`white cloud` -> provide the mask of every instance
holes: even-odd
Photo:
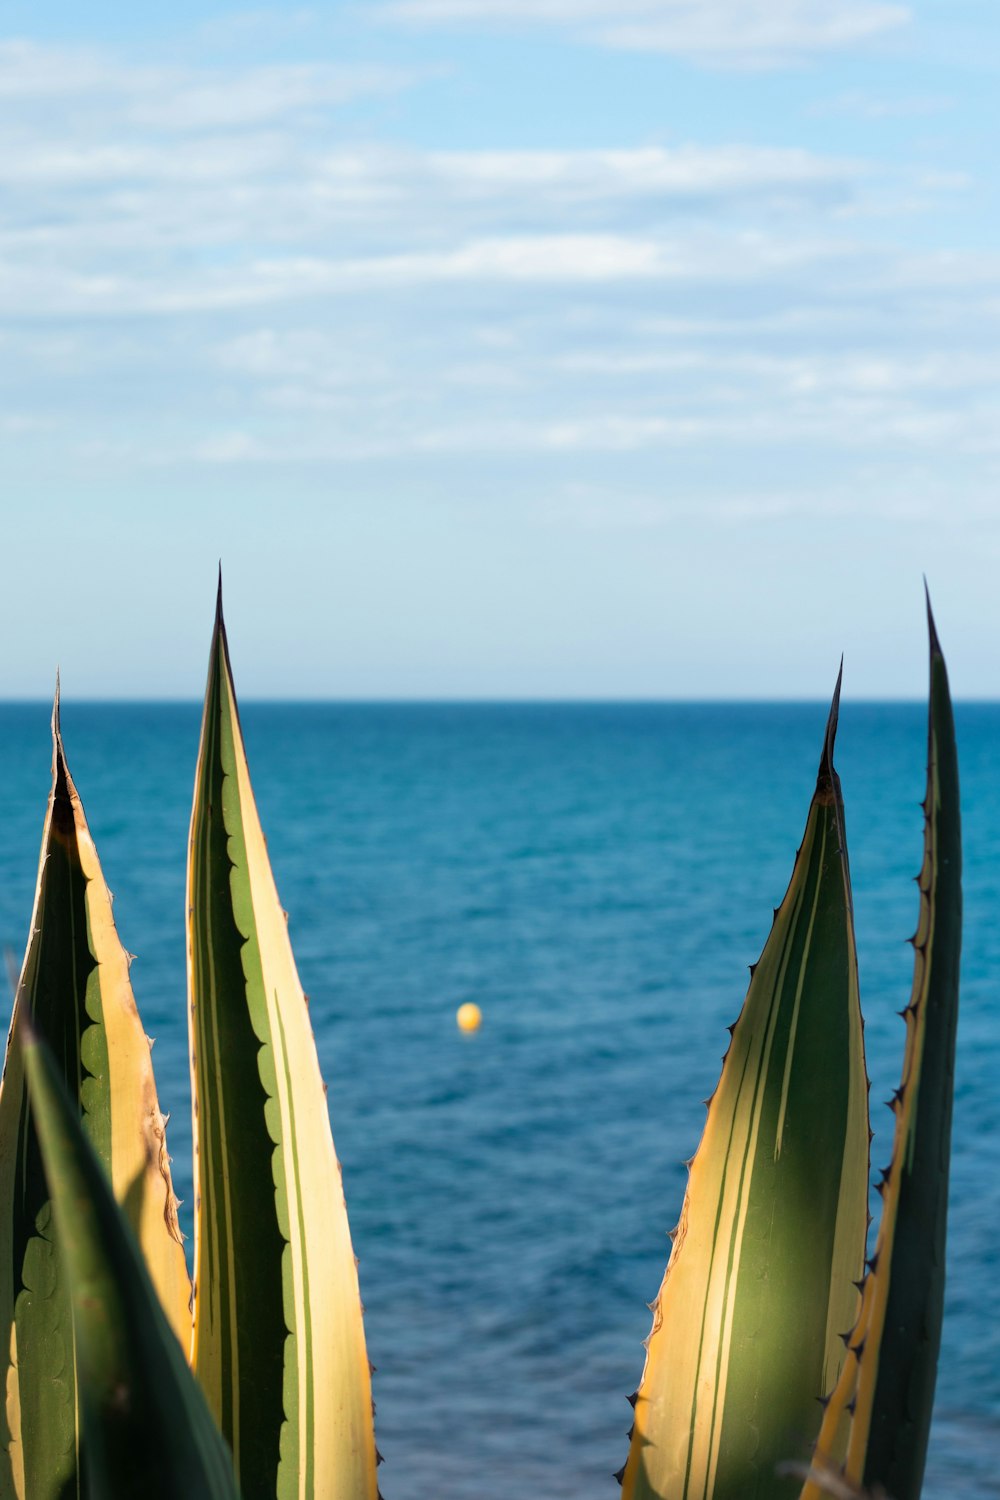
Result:
[[[915,95],[881,96],[854,90],[824,100],[818,101],[810,107],[809,114],[819,117],[841,116],[852,119],[886,120],[929,117],[951,110],[955,101],[946,95]]]
[[[109,402],[103,432],[88,436],[88,460],[226,465],[317,462],[403,456],[425,462],[481,454],[634,459],[669,451],[815,448],[989,451],[996,425],[992,392],[1000,372],[988,344],[1000,312],[1000,258],[989,251],[953,250],[943,217],[911,248],[873,216],[887,200],[886,174],[856,160],[792,147],[697,143],[580,149],[428,150],[350,139],[328,115],[325,105],[380,84],[377,70],[341,71],[322,64],[151,70],[105,54],[65,54],[17,43],[6,55],[21,92],[0,92],[0,176],[7,210],[0,232],[0,310],[23,343],[5,342],[15,409],[26,371],[69,426],[83,417],[88,369],[179,414],[171,440],[130,442],[125,411]],[[589,24],[610,13],[591,2]],[[929,187],[954,191],[954,175]]]
[[[115,79],[116,71],[104,55],[92,49],[77,48],[72,50],[41,45],[27,39],[0,39],[0,99],[7,100],[45,99],[58,96],[83,95],[100,91]]]
[[[370,146],[330,149],[317,144],[307,149],[287,133],[241,130],[195,136],[189,140],[131,139],[126,145],[108,129],[89,140],[69,142],[42,129],[9,133],[0,164],[0,181],[22,184],[224,182],[232,189],[274,190],[274,174],[283,167],[293,170],[300,199],[324,200],[329,207],[391,205],[409,210],[430,192],[453,203],[517,204],[556,214],[574,206],[613,205],[627,200],[656,202],[732,200],[763,193],[769,198],[849,192],[869,174],[863,162],[823,157],[799,148],[750,147],[745,145],[650,147],[617,150],[419,151]]]
[[[29,311],[38,320],[97,314],[116,320],[141,314],[159,316],[346,296],[357,292],[466,284],[527,285],[558,288],[563,296],[576,287],[654,283],[742,286],[780,277],[782,273],[852,257],[851,247],[824,241],[790,243],[781,237],[746,233],[671,240],[627,235],[515,235],[468,240],[451,248],[339,259],[295,254],[259,258],[220,270],[175,269],[168,279],[145,271],[127,272],[33,263],[27,255],[0,267],[0,314],[23,316]]]
[[[212,435],[196,445],[192,456],[198,461],[213,465],[276,461],[280,457],[251,434],[237,430]]]
[[[679,520],[705,519],[756,526],[761,523],[780,522],[795,517],[813,520],[823,517],[844,520],[857,517],[904,522],[918,521],[933,514],[940,497],[928,495],[926,484],[913,489],[895,484],[875,491],[853,470],[848,481],[793,490],[773,489],[698,493],[685,486],[660,493],[598,487],[582,483],[569,484],[542,508],[539,518],[542,524],[605,532],[660,530],[676,526]]]
[[[944,393],[983,389],[1000,389],[1000,355],[991,353],[973,354],[961,349],[906,357],[873,350],[824,355],[815,351],[805,354],[780,356],[743,352],[721,352],[695,347],[679,350],[641,350],[624,353],[604,348],[557,356],[553,363],[561,373],[586,377],[708,376],[771,386],[776,398],[823,398],[835,394],[880,399],[915,393]]]
[[[365,279],[401,283],[482,279],[506,281],[587,282],[670,276],[682,273],[683,257],[668,246],[650,239],[617,235],[562,235],[511,235],[470,242],[448,251],[391,256],[354,264],[347,273]],[[338,277],[339,267],[317,267],[318,275]]]
[[[878,0],[395,0],[381,7],[382,16],[420,26],[446,23],[563,26],[578,38],[609,47],[670,53],[717,65],[760,67],[782,66],[814,54],[864,43],[906,24],[912,18],[910,6]]]
[[[822,157],[800,148],[774,148],[727,145],[709,148],[688,145],[672,148],[644,147],[625,150],[436,152],[429,154],[423,165],[426,174],[463,195],[515,194],[523,200],[542,192],[556,195],[560,203],[635,198],[741,196],[762,191],[772,194],[787,190],[824,188],[832,184],[844,187],[867,175],[864,164]]]
[[[108,308],[130,313],[253,303],[387,281],[398,285],[447,280],[596,281],[671,274],[679,225],[738,213],[773,214],[775,251],[790,264],[803,248],[776,222],[807,209],[831,217],[859,194],[868,174],[864,165],[792,148],[687,145],[610,150],[426,151],[334,142],[325,130],[285,120],[267,128],[164,130],[136,125],[127,91],[119,91],[119,113],[70,130],[56,126],[48,110],[34,120],[0,103],[0,181],[7,205],[0,240],[7,292],[25,316]],[[757,265],[763,253],[742,228],[729,238]],[[696,244],[700,229],[684,235]]]
[[[197,188],[201,185],[235,187],[241,180],[260,181],[287,160],[287,144],[283,137],[253,133],[169,143],[132,141],[128,145],[103,139],[81,143],[37,136],[8,142],[0,164],[0,180],[13,187],[72,188],[77,186],[127,190],[135,196],[115,202],[119,219],[124,209],[132,218],[155,205],[149,200],[150,189],[160,194],[165,183]],[[77,208],[75,218],[83,218],[83,211]]]
[[[26,43],[6,43],[0,49],[18,91],[0,95],[0,178],[7,204],[0,236],[0,306],[22,318],[102,314],[113,317],[242,307],[374,287],[457,283],[592,284],[736,274],[737,280],[815,258],[816,248],[785,232],[714,231],[714,221],[727,214],[833,210],[857,196],[868,175],[864,164],[789,148],[727,144],[567,150],[420,150],[343,142],[324,117],[298,108],[389,84],[378,71],[333,69],[321,63],[232,69],[218,77],[193,70],[135,68],[109,55],[65,53]],[[673,225],[701,219],[708,228],[680,235]]]
[[[224,342],[215,350],[215,357],[224,369],[266,380],[304,378],[320,386],[351,384],[378,379],[387,373],[382,362],[366,358],[356,346],[345,347],[343,340],[313,330],[260,328]]]
[[[394,93],[413,83],[413,75],[401,69],[359,65],[351,67],[319,62],[220,67],[172,67],[125,63],[112,55],[92,48],[59,49],[20,39],[0,40],[0,105],[47,105],[71,102],[77,110],[87,104],[96,120],[124,119],[135,125],[180,132],[251,126],[284,118],[305,109],[345,105],[363,96]]]
[[[1000,446],[996,433],[1000,360],[986,338],[975,353],[956,341],[950,349],[887,351],[876,344],[823,353],[806,340],[806,351],[769,352],[733,341],[747,335],[739,323],[713,325],[729,340],[706,345],[694,325],[637,327],[629,338],[618,329],[561,355],[551,349],[575,341],[571,308],[556,325],[550,310],[544,330],[524,325],[515,341],[487,341],[489,361],[467,354],[483,347],[480,330],[469,331],[464,341],[451,329],[430,363],[427,344],[413,348],[409,362],[393,363],[384,343],[373,349],[370,332],[360,328],[352,337],[306,329],[265,328],[219,347],[216,356],[228,370],[238,368],[257,385],[258,411],[273,409],[304,433],[322,427],[323,441],[279,441],[262,452],[212,448],[214,461],[306,461],[411,456],[433,459],[482,454],[538,454],[571,460],[579,454],[635,456],[708,447],[719,453],[798,446],[816,451],[883,451],[888,447],[932,454],[944,445],[954,453],[989,454]],[[779,322],[756,337],[787,339],[789,327]]]
[[[26,433],[51,430],[54,425],[54,421],[50,416],[37,413],[17,412],[6,412],[0,415],[0,432],[12,436],[19,436]]]
[[[244,308],[388,288],[461,285],[592,287],[692,279],[742,282],[841,252],[829,237],[788,233],[789,217],[810,218],[814,228],[861,194],[869,177],[864,164],[791,147],[677,144],[612,149],[422,150],[345,140],[325,110],[350,98],[402,86],[404,77],[389,70],[314,62],[217,68],[135,65],[110,53],[59,50],[24,41],[0,44],[0,181],[6,198],[0,235],[0,309],[20,318],[163,316]],[[769,213],[775,218],[762,232],[750,225]]]
[[[406,457],[547,455],[555,457],[637,455],[727,443],[734,451],[765,450],[797,443],[838,447],[843,452],[881,452],[900,445],[907,451],[931,454],[943,444],[952,444],[956,452],[987,454],[1000,452],[1000,439],[996,438],[997,407],[978,412],[871,411],[833,406],[810,411],[778,412],[772,408],[733,413],[720,409],[680,415],[637,415],[628,410],[593,412],[584,418],[486,419],[432,423],[387,422],[360,430],[353,411],[342,404],[314,398],[311,390],[303,390],[301,402],[290,401],[298,410],[322,415],[324,427],[303,438],[264,440],[249,432],[229,430],[206,437],[188,451],[178,448],[167,452],[144,449],[138,459],[157,465],[195,461],[217,464],[260,463],[292,465]]]
[[[320,17],[317,11],[309,7],[265,8],[232,11],[206,19],[197,26],[196,36],[201,43],[231,51],[238,46],[251,45],[269,47],[288,42],[290,38],[300,38],[315,34]]]
[[[413,76],[400,70],[365,67],[348,68],[322,64],[272,65],[232,73],[210,72],[205,76],[182,75],[166,80],[167,87],[157,94],[135,96],[130,109],[135,121],[167,130],[191,131],[245,126],[283,119],[296,112],[317,107],[343,106],[363,96],[392,94],[410,85]]]

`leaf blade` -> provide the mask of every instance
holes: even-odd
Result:
[[[336,1496],[340,1500],[376,1500],[377,1486],[370,1384],[356,1269],[316,1048],[253,798],[219,600],[212,647],[194,802],[189,863],[189,966],[192,1066],[196,1110],[196,1277],[195,1366],[234,1451],[238,1474],[249,1496]]]
[[[882,1488],[899,1500],[919,1500],[926,1454],[943,1312],[948,1183],[962,920],[960,811],[957,754],[947,671],[928,601],[930,673],[927,788],[918,926],[914,939],[914,975],[910,1001],[903,1013],[906,1029],[901,1085],[893,1101],[896,1118],[892,1159],[882,1184],[882,1217],[844,1370],[832,1395],[820,1433],[814,1463],[819,1476],[831,1469],[850,1483]],[[848,1423],[850,1436],[843,1462],[839,1460],[832,1435]],[[820,1500],[822,1485],[814,1478],[802,1489],[803,1500]]]
[[[57,1056],[67,1087],[79,1103],[83,1124],[123,1202],[127,1202],[175,1331],[186,1347],[191,1335],[190,1291],[148,1041],[139,1018],[129,978],[129,960],[116,935],[111,898],[67,759],[60,726],[58,690],[53,711],[52,784],[46,813],[30,935],[14,1005],[11,1038],[21,1013],[28,1013]],[[48,1194],[18,1050],[9,1041],[0,1091],[0,1338],[5,1354],[4,1430],[0,1454],[0,1496],[53,1493],[75,1471],[77,1442],[72,1326],[64,1282],[56,1256]]]
[[[238,1500],[231,1460],[154,1288],[143,1255],[111,1190],[105,1172],[81,1127],[52,1058],[24,1019],[13,1044],[21,1048],[58,1230],[58,1242],[71,1295],[83,1431],[83,1465],[92,1495],[127,1500],[140,1493],[149,1500],[189,1500],[193,1494],[209,1500]]]
[[[791,880],[750,984],[694,1160],[670,1259],[654,1309],[630,1452],[623,1475],[623,1500],[722,1500],[795,1494],[793,1485],[775,1475],[775,1465],[809,1443],[818,1427],[823,1380],[844,1360],[839,1334],[854,1316],[867,1220],[867,1095],[841,793],[832,758],[839,697],[838,681],[816,788]],[[813,1213],[810,1233],[802,1233],[804,1211]]]

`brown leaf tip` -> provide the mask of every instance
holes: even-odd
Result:
[[[932,658],[936,655],[943,656],[943,654],[934,619],[926,576],[924,582],[930,654]]]
[[[824,742],[817,780],[816,796],[822,803],[833,803],[836,799],[837,780],[833,759],[838,722],[843,672],[843,657],[842,657],[824,735]]]
[[[51,730],[53,746],[53,771],[62,756],[61,716],[61,684],[59,667],[57,667],[51,719]]]

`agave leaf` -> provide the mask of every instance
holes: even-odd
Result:
[[[902,1079],[892,1103],[896,1118],[892,1159],[880,1182],[882,1213],[874,1252],[863,1287],[861,1311],[851,1335],[844,1369],[828,1405],[813,1462],[819,1476],[831,1470],[850,1484],[883,1490],[898,1500],[917,1500],[921,1488],[934,1392],[944,1298],[946,1224],[961,935],[961,843],[957,757],[947,673],[928,600],[930,679],[927,782],[923,858],[919,879],[920,900],[911,999],[903,1014],[906,1026]],[[819,1500],[824,1488],[814,1478],[802,1490],[803,1500]],[[846,1458],[841,1465],[837,1439],[849,1421],[850,1433]]]
[[[191,1332],[190,1291],[150,1053],[129,982],[129,961],[115,930],[111,899],[66,758],[60,729],[58,688],[53,713],[53,780],[45,821],[31,932],[15,1000],[11,1037],[21,1014],[28,1013],[55,1056],[71,1097],[77,1100],[85,1130],[137,1232],[155,1284],[176,1333],[187,1350]],[[76,1471],[77,1428],[72,1325],[66,1286],[54,1243],[51,1210],[18,1048],[9,1041],[0,1093],[0,1338],[5,1354],[4,1428],[0,1456],[0,1498],[16,1495],[48,1500]]]
[[[238,1500],[231,1459],[163,1309],[132,1230],[114,1198],[105,1171],[83,1131],[52,1055],[23,1015],[13,1045],[21,1051],[44,1165],[51,1190],[59,1253],[72,1303],[82,1434],[82,1467],[91,1495],[106,1500],[190,1500]]]
[[[249,1500],[374,1500],[378,1493],[370,1382],[356,1267],[313,1034],[250,785],[222,615],[220,584],[192,812],[188,878],[190,1027],[195,1115],[196,1240],[194,1369],[233,1451],[237,1476]]]
[[[762,1500],[796,1495],[796,1483],[775,1473],[778,1462],[808,1451],[821,1417],[817,1398],[834,1382],[844,1357],[842,1335],[856,1315],[867,1224],[868,1119],[867,1092],[842,798],[832,758],[841,683],[837,682],[815,791],[790,883],[752,977],[695,1158],[669,1262],[656,1303],[644,1374],[636,1396],[631,1450],[622,1475],[624,1500]]]

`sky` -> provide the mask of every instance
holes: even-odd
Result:
[[[179,0],[167,7],[4,0],[0,17],[0,500],[5,583],[0,602],[0,697],[45,697],[59,663],[65,697],[200,697],[221,557],[236,684],[246,698],[824,698],[845,653],[845,697],[921,697],[926,677],[922,576],[926,574],[957,695],[1000,696],[1000,205],[995,171],[1000,18],[991,0],[396,0],[252,10]]]

